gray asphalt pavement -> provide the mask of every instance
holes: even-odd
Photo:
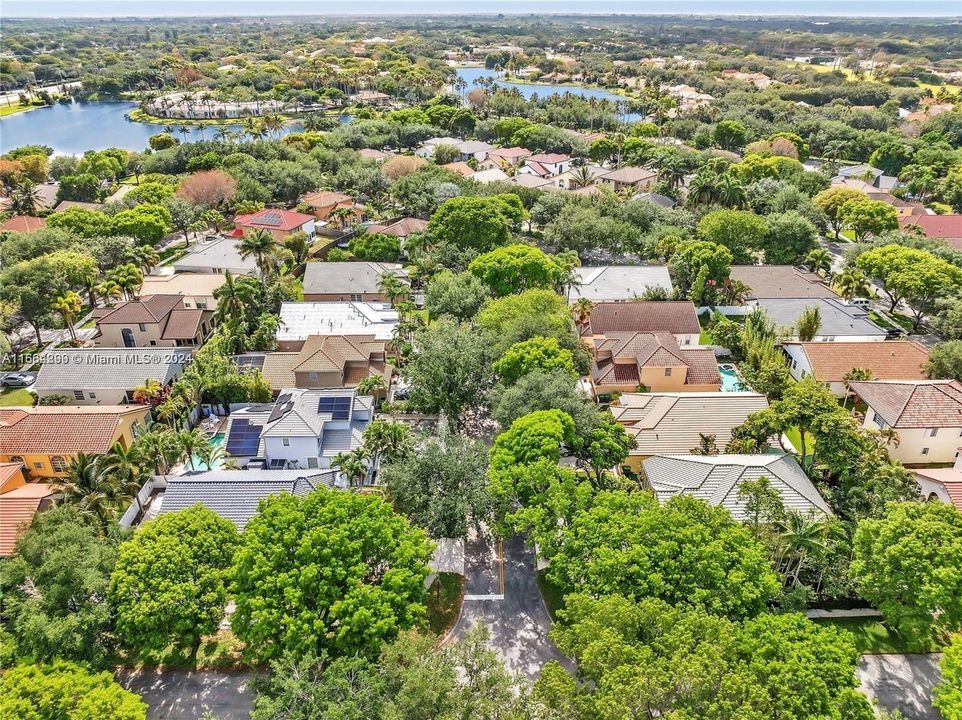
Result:
[[[466,569],[465,598],[460,617],[448,640],[461,639],[477,622],[486,625],[490,632],[489,645],[498,652],[509,669],[533,679],[537,677],[543,664],[551,660],[558,660],[570,669],[574,666],[547,637],[551,622],[543,603],[537,583],[533,551],[517,536],[504,541],[502,553],[497,542],[491,539],[472,535],[466,544]]]
[[[887,654],[862,656],[857,671],[862,691],[884,708],[890,710],[899,710],[907,720],[940,720],[941,714],[932,705],[932,692],[941,677],[938,665],[940,654]]]
[[[145,671],[124,670],[117,673],[118,681],[126,688],[140,695],[149,706],[148,720],[198,720],[205,712],[210,711],[216,720],[248,720],[253,706],[254,692],[249,686],[254,673],[246,672],[181,671],[169,671],[160,672],[152,669]]]

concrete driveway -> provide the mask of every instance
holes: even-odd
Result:
[[[537,678],[542,666],[550,660],[558,660],[571,670],[574,666],[547,637],[551,622],[543,603],[536,577],[534,554],[521,537],[516,536],[504,541],[503,545],[492,539],[472,533],[466,545],[466,571],[465,596],[460,617],[447,641],[460,639],[477,623],[483,623],[490,631],[489,645],[499,653],[509,670],[520,673],[532,679]]]
[[[857,671],[862,691],[882,707],[889,710],[899,710],[907,720],[940,720],[941,714],[932,707],[933,689],[941,679],[938,663],[941,656],[937,654],[885,654],[885,655],[862,655]]]
[[[254,673],[244,671],[234,672],[196,671],[158,671],[154,669],[141,671],[125,670],[116,673],[118,681],[126,688],[140,695],[149,707],[147,720],[199,720],[205,712],[210,711],[216,720],[248,720],[253,706],[254,692],[249,686]]]

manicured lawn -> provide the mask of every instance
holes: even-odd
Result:
[[[33,106],[24,106],[16,102],[15,104],[9,105],[4,104],[0,106],[0,117],[8,116],[14,114],[31,109]]]
[[[868,319],[878,325],[884,329],[888,329],[896,327],[884,317],[877,312],[873,310],[868,314]]]
[[[442,637],[453,627],[459,615],[464,593],[464,578],[460,575],[453,573],[440,573],[428,591],[427,599],[428,609],[428,621],[431,631]]]
[[[700,330],[699,345],[709,345],[714,344],[712,337],[709,331],[703,328]]]
[[[554,621],[557,611],[564,607],[564,594],[562,589],[552,583],[546,576],[546,571],[543,570],[538,572],[537,577],[540,590],[549,614]]]
[[[34,397],[27,389],[21,388],[8,388],[0,392],[0,406],[33,406],[35,401]]]
[[[943,644],[936,642],[914,643],[883,624],[878,618],[864,617],[849,618],[819,619],[813,621],[823,625],[831,625],[851,632],[854,636],[857,649],[863,654],[873,654],[927,652],[936,652],[942,649]]]

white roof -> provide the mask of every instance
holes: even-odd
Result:
[[[305,340],[311,335],[373,335],[375,339],[386,340],[391,339],[399,319],[398,313],[387,303],[363,302],[286,302],[281,304],[280,315],[280,326],[277,332],[277,341],[288,341]]]
[[[491,168],[491,169],[475,172],[468,176],[468,178],[477,182],[486,184],[487,183],[502,181],[508,181],[509,177],[505,172],[498,168]]]
[[[792,456],[783,454],[723,455],[712,456],[686,455],[658,455],[644,460],[644,469],[649,482],[660,502],[678,495],[689,495],[729,510],[736,519],[746,520],[745,503],[738,498],[739,489],[744,481],[766,477],[771,487],[780,493],[785,507],[805,513],[812,512],[827,515],[832,514],[828,505]]]
[[[178,272],[207,272],[214,271],[221,273],[226,270],[239,274],[245,274],[253,272],[257,266],[253,257],[242,258],[238,249],[238,240],[231,238],[219,238],[211,241],[202,241],[193,245],[187,254],[172,263],[173,268]]]
[[[584,266],[576,268],[574,272],[580,284],[573,287],[569,298],[573,302],[582,296],[593,301],[608,301],[629,300],[644,293],[646,287],[661,287],[671,293],[672,285],[667,267],[662,265],[640,266]]]

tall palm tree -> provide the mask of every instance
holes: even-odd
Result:
[[[835,277],[835,286],[841,296],[847,300],[851,300],[855,297],[864,297],[868,295],[869,291],[869,284],[868,280],[862,272],[854,267],[846,267]]]
[[[726,207],[733,208],[739,208],[745,205],[747,201],[747,193],[744,186],[736,179],[730,175],[724,174],[719,177],[716,188],[718,202]]]
[[[107,306],[111,306],[114,300],[122,296],[123,291],[119,284],[113,280],[107,279],[96,285],[96,293],[103,298]]]
[[[692,205],[710,205],[717,201],[717,187],[718,177],[715,173],[699,171],[692,179],[688,187],[687,202]]]
[[[590,299],[582,297],[575,302],[573,307],[576,323],[579,325],[586,325],[590,319],[591,314],[594,308],[594,304]]]
[[[198,447],[195,452],[201,464],[205,469],[210,470],[219,465],[225,459],[225,453],[222,446],[214,445],[211,441]]]
[[[77,507],[81,513],[95,517],[106,525],[117,514],[116,489],[100,471],[100,456],[78,453],[69,463],[67,477],[63,483],[64,501]]]
[[[369,467],[367,450],[363,447],[359,447],[351,451],[339,453],[332,458],[331,465],[339,470],[345,477],[350,487],[354,488],[359,487],[367,476]]]
[[[142,449],[135,444],[127,447],[116,441],[108,453],[103,457],[100,465],[101,471],[116,486],[118,494],[121,499],[135,499],[140,508],[138,495],[142,482],[145,478],[145,470],[148,466],[144,459]]]
[[[363,435],[364,447],[370,457],[372,466],[376,469],[382,460],[392,461],[405,456],[412,451],[412,441],[409,427],[405,424],[383,420],[375,420],[365,430]]]
[[[581,165],[572,170],[571,178],[573,183],[576,187],[574,189],[584,188],[589,186],[593,183],[594,177],[591,168],[587,165]]]
[[[815,248],[809,252],[804,261],[805,266],[811,271],[826,276],[830,276],[832,265],[832,255],[824,248]]]
[[[215,313],[215,318],[219,324],[244,315],[245,307],[243,292],[230,271],[224,270],[225,283],[214,291],[214,296],[217,301],[217,307]]]
[[[81,310],[83,305],[82,298],[75,292],[70,290],[58,297],[51,303],[51,307],[61,315],[68,330],[72,341],[76,341],[77,338],[74,326],[77,316]]]
[[[200,454],[201,448],[211,445],[211,441],[203,432],[198,429],[184,430],[177,433],[177,442],[183,455],[189,465],[191,470],[195,470],[194,456]],[[205,449],[204,452],[210,452]]]
[[[9,196],[9,209],[16,214],[33,215],[36,211],[41,202],[39,191],[34,183],[25,179],[18,183]]]
[[[160,257],[156,249],[149,245],[138,245],[131,248],[128,252],[128,259],[145,275],[149,273],[160,261]]]
[[[393,305],[410,297],[410,287],[393,273],[387,272],[380,277],[378,286],[380,291],[384,296],[387,301]]]
[[[383,376],[376,374],[371,374],[361,379],[356,386],[359,394],[367,396],[374,396],[386,389],[387,385]]]
[[[830,527],[829,522],[810,513],[804,514],[791,508],[779,521],[778,558],[777,562],[783,575],[794,584],[798,583],[799,574],[808,558],[816,557],[824,553],[828,547],[826,541]]]
[[[124,299],[133,299],[136,295],[143,281],[143,276],[139,268],[134,263],[126,263],[115,268],[107,273],[107,279],[113,281],[123,292]]]
[[[271,261],[271,256],[276,247],[274,239],[269,232],[261,228],[255,228],[250,233],[245,233],[238,246],[239,254],[243,258],[253,257],[261,275],[265,279],[270,275]]]

